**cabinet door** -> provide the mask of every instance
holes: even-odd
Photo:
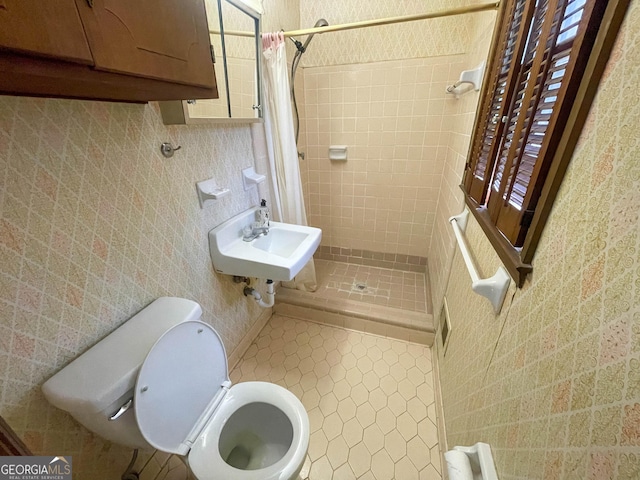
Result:
[[[204,0],[99,0],[75,0],[78,8],[93,55],[96,69],[133,75],[212,88],[215,83]]]
[[[53,57],[85,64],[93,64],[92,57],[76,7],[74,0],[37,1],[33,0],[0,0],[0,47],[28,54],[47,57]]]

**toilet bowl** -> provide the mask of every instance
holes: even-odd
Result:
[[[89,429],[114,442],[138,448],[152,447],[165,452],[182,455],[198,480],[287,480],[296,478],[304,463],[309,441],[309,423],[307,413],[298,398],[283,387],[265,382],[246,382],[232,385],[229,379],[226,353],[220,337],[212,327],[200,321],[201,309],[197,303],[184,299],[161,297],[48,380],[43,386],[45,397],[54,405],[67,411]]]
[[[285,389],[267,382],[246,382],[235,385],[231,388],[216,417],[194,444],[189,454],[188,461],[191,468],[200,480],[211,480],[219,478],[256,480],[295,479],[301,470],[307,453],[308,442],[306,412],[300,412],[292,398],[297,398]],[[213,455],[211,445],[215,445]]]

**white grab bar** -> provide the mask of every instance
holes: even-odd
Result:
[[[475,264],[472,258],[465,240],[463,233],[466,229],[469,210],[465,208],[461,214],[448,218],[451,224],[461,252],[472,281],[472,290],[476,293],[485,297],[490,301],[497,315],[500,311],[510,283],[511,279],[504,267],[500,266],[493,277],[481,279],[478,274]]]

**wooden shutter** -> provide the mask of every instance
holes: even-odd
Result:
[[[497,162],[495,175],[488,207],[498,229],[517,247],[522,245],[545,178],[563,129],[553,127],[563,118],[567,117],[572,106],[573,94],[579,85],[583,66],[592,48],[584,42],[595,0],[547,0],[540,3],[532,26],[527,54],[518,84],[513,106],[508,119],[504,144]]]
[[[510,56],[510,73],[505,82],[502,75],[509,33],[514,34],[510,25],[497,27],[492,44],[489,67],[477,116],[462,187],[466,194],[465,201],[510,274],[521,288],[527,274],[532,270],[531,261],[587,116],[630,0],[535,0],[535,12],[527,26],[523,54]],[[501,7],[500,18],[507,22],[516,16],[518,0],[507,0]],[[496,111],[502,116],[497,126],[487,126]],[[480,195],[469,193],[479,184]]]
[[[518,70],[513,68],[520,64],[519,60],[522,56],[531,17],[534,11],[535,1],[531,0],[511,0],[507,6],[499,43],[500,47],[498,61],[489,66],[490,70],[490,76],[487,83],[489,87],[480,108],[480,114],[477,124],[485,126],[481,129],[477,129],[471,144],[470,159],[464,181],[465,188],[469,195],[479,203],[483,203],[491,176],[494,158],[502,137],[503,125],[500,120],[506,113],[514,88],[514,79],[517,74]]]
[[[523,140],[526,130],[531,124],[531,118],[529,114],[539,98],[539,80],[548,61],[547,55],[548,41],[554,20],[558,18],[557,10],[562,8],[563,0],[542,0],[536,9],[535,15],[529,33],[526,51],[517,81],[516,93],[512,101],[506,121],[504,137],[501,150],[496,162],[495,171],[491,187],[492,191],[490,196],[489,209],[493,222],[497,220],[502,204],[506,202],[511,185],[512,173],[516,170],[521,158]]]

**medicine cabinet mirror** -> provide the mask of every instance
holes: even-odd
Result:
[[[245,123],[262,121],[261,60],[261,13],[241,0],[205,0],[212,48],[215,59],[215,70],[218,81],[219,99],[204,99],[167,102],[159,102],[164,124]]]

